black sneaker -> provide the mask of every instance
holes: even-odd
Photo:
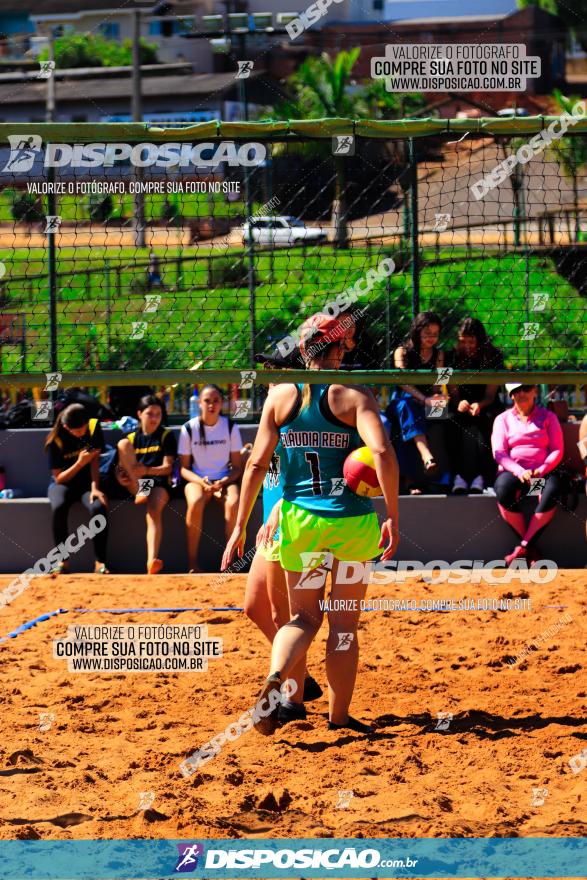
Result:
[[[282,726],[292,721],[305,720],[307,716],[306,710],[303,703],[297,703],[288,702],[279,705],[277,716],[279,726]]]
[[[308,675],[304,680],[303,701],[308,702],[319,699],[323,695],[323,691],[318,683],[312,676]]]
[[[269,735],[273,734],[278,725],[278,721],[277,717],[279,706],[281,702],[281,678],[279,673],[273,673],[266,680],[257,700],[253,713],[253,725],[256,731],[264,735]]]
[[[375,732],[372,727],[361,722],[350,716],[345,724],[336,724],[330,721],[328,723],[328,730],[340,730],[347,729],[364,734],[371,734]]]

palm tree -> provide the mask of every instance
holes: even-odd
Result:
[[[564,175],[571,180],[573,195],[573,205],[575,221],[575,242],[579,240],[580,234],[578,184],[579,174],[587,162],[587,137],[583,135],[572,135],[553,140],[548,149],[549,153],[558,163]],[[571,114],[574,106],[582,99],[578,97],[564,97],[559,90],[555,90],[553,94],[561,111]]]
[[[347,117],[354,118],[367,113],[367,105],[361,92],[354,94],[349,93],[349,87],[352,83],[351,74],[360,53],[360,47],[347,51],[342,50],[334,59],[325,52],[319,57],[307,57],[296,72],[289,77],[288,82],[293,94],[293,100],[282,102],[274,108],[274,118],[286,118],[321,119],[325,117]],[[348,237],[346,218],[344,158],[339,156],[334,157],[336,175],[335,194],[332,206],[332,224],[335,231],[334,241],[335,247],[347,247]],[[316,151],[315,146],[311,144],[300,145],[301,152]]]
[[[287,81],[292,97],[277,104],[269,115],[271,119],[295,119],[352,118],[389,119],[400,118],[403,113],[422,108],[425,104],[423,97],[418,94],[401,97],[387,91],[382,81],[371,82],[366,86],[357,85],[352,78],[352,72],[362,50],[358,47],[348,51],[342,50],[333,59],[328,53],[308,57]],[[346,247],[348,243],[345,168],[345,157],[334,155],[335,175],[335,191],[332,207],[332,224],[335,231],[334,244],[338,247]],[[315,143],[308,142],[297,144],[288,144],[287,149],[307,157],[321,155],[325,158],[330,155],[330,146],[327,142]],[[391,148],[385,145],[384,149],[400,164],[400,160],[396,155],[398,142],[391,142]],[[284,149],[284,144],[276,144],[274,148],[275,156]]]

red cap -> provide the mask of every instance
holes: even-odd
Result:
[[[323,313],[318,313],[313,315],[304,322],[300,329],[300,352],[305,359],[310,356],[308,350],[313,347],[331,343],[345,338],[351,334],[354,323],[350,323]]]

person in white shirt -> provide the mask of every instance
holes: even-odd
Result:
[[[182,425],[178,447],[182,477],[185,481],[185,495],[187,503],[186,525],[187,529],[188,560],[190,573],[199,573],[203,570],[198,566],[198,554],[204,510],[208,502],[213,499],[223,503],[226,539],[232,533],[236,520],[239,499],[238,482],[242,473],[241,449],[243,445],[238,427],[221,414],[223,395],[221,389],[215,385],[208,385],[201,391],[200,400],[201,415]]]

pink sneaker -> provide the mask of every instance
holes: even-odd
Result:
[[[520,545],[517,545],[511,553],[505,556],[504,559],[509,568],[516,559],[527,559],[527,548]]]

